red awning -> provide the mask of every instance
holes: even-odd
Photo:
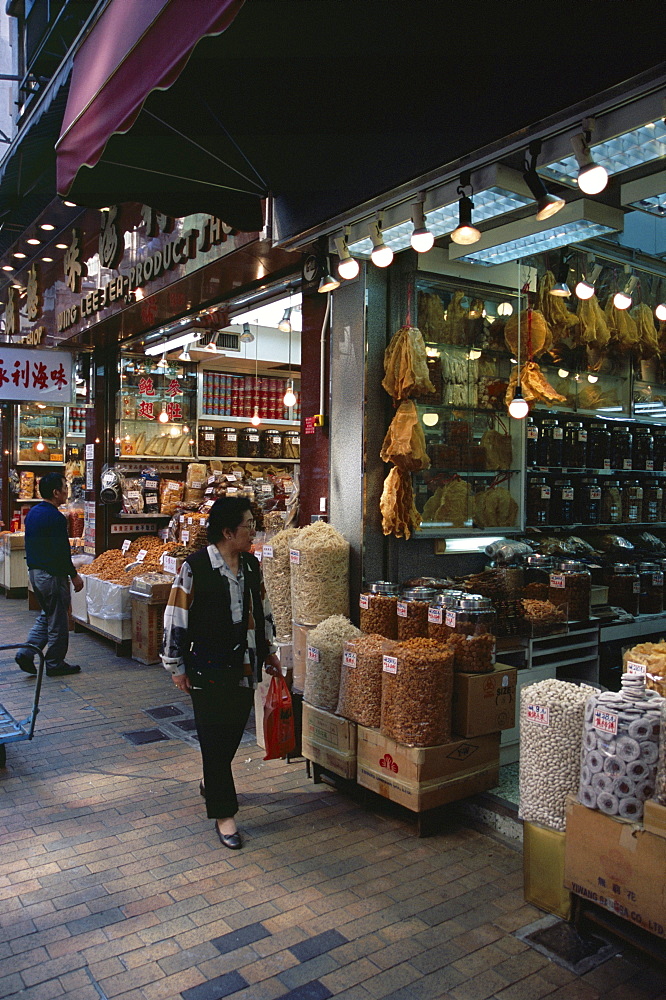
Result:
[[[71,84],[60,137],[56,145],[57,161],[57,189],[60,196],[76,199],[77,175],[84,168],[94,168],[102,158],[107,145],[114,135],[128,132],[136,121],[151,91],[168,89],[177,79],[197,43],[205,36],[221,34],[233,21],[245,0],[111,0],[85,40],[75,57]],[[257,197],[259,186],[239,179],[237,189]],[[159,173],[163,165],[152,162],[145,174]],[[202,91],[206,89],[207,81],[201,80]]]

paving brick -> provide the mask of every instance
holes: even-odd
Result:
[[[334,930],[330,930],[303,941],[292,946],[290,950],[298,960],[303,962],[313,958],[346,943],[348,939],[338,932]]]
[[[225,935],[212,939],[212,943],[220,954],[224,954],[267,937],[270,937],[270,933],[261,922],[256,922],[244,926]]]
[[[231,972],[199,985],[182,991],[182,1000],[217,1000],[235,993],[248,985],[241,975],[235,972]]]

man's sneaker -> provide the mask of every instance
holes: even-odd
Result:
[[[37,670],[31,656],[18,652],[15,657],[15,662],[17,663],[21,670],[29,674],[36,674]]]
[[[46,670],[47,676],[52,677],[62,676],[71,674],[75,674],[81,671],[81,667],[78,665],[71,665],[65,662],[57,667],[51,668]]]

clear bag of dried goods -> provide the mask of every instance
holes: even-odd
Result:
[[[349,615],[349,543],[327,522],[317,521],[300,530],[290,550],[292,612],[294,620],[301,622],[312,622],[319,623],[334,615]]]
[[[625,652],[623,656],[623,669],[630,674],[644,675],[646,687],[666,697],[666,640],[662,639],[658,643],[647,642],[638,644]]]
[[[660,715],[660,722],[659,753],[656,771],[655,784],[655,799],[662,805],[666,806],[666,698],[662,705]]]
[[[621,678],[621,692],[596,692],[587,700],[582,740],[579,800],[585,806],[622,819],[640,822],[643,816],[644,801],[654,796],[659,751],[660,719],[665,700],[654,691],[645,688],[645,675],[625,673]]]
[[[359,597],[359,622],[361,630],[367,634],[379,634],[389,639],[397,639],[397,608],[399,587],[387,581],[376,581],[369,584],[367,588]]]
[[[381,721],[381,703],[383,656],[386,644],[384,636],[377,634],[368,634],[345,642],[341,667],[340,691],[337,714],[364,726],[378,728]]]
[[[519,817],[526,821],[539,823],[559,831],[565,831],[565,803],[568,795],[577,793],[580,774],[580,747],[586,703],[589,696],[597,692],[592,687],[550,678],[525,687],[521,690],[520,709],[520,762],[519,769],[520,791]]]
[[[453,651],[433,640],[418,637],[399,642],[386,644],[383,656],[381,714],[381,734],[408,745],[425,747],[441,745],[451,739],[451,716],[453,681]]]
[[[345,642],[362,634],[345,616],[335,615],[328,618],[309,631],[306,661],[306,672],[304,688],[304,700],[311,705],[334,713],[338,703],[342,657]]]
[[[299,532],[297,528],[281,530],[263,545],[262,554],[262,564],[265,587],[272,607],[277,640],[288,640],[292,634],[291,570],[290,557],[290,548]]]

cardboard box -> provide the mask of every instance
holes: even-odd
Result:
[[[643,821],[644,829],[650,833],[666,839],[666,806],[660,804],[654,800],[647,800],[644,804],[644,816]]]
[[[301,749],[305,758],[345,778],[353,779],[356,775],[357,763],[357,727],[355,723],[325,711],[303,703]]]
[[[132,658],[147,665],[160,662],[159,652],[161,646],[165,605],[132,598],[131,618]]]
[[[523,822],[523,853],[524,897],[526,901],[563,919],[569,920],[571,912],[571,902],[570,893],[564,887],[565,847],[566,834],[535,823]]]
[[[97,630],[105,636],[117,642],[131,639],[132,635],[132,625],[131,618],[119,619],[107,619],[89,614],[88,619],[88,623],[93,629]]]
[[[74,591],[74,587],[70,585],[71,603],[71,613],[73,618],[78,621],[85,624],[88,622],[88,612],[86,598],[86,591],[88,576],[82,574],[83,588],[78,593]]]
[[[467,673],[456,673],[454,677],[452,727],[454,733],[467,738],[484,735],[512,728],[515,724],[517,669],[498,662],[492,672],[483,674]]]
[[[499,732],[470,740],[458,740],[438,747],[418,748],[406,746],[382,735],[379,730],[358,726],[358,750],[357,779],[359,784],[400,804],[417,813],[497,786],[499,778]]]
[[[666,869],[666,838],[654,834],[631,823],[607,816],[598,811],[589,809],[570,798],[567,805],[564,884],[567,889],[609,910],[619,916],[647,930],[661,939],[666,939],[666,881],[663,876]]]

